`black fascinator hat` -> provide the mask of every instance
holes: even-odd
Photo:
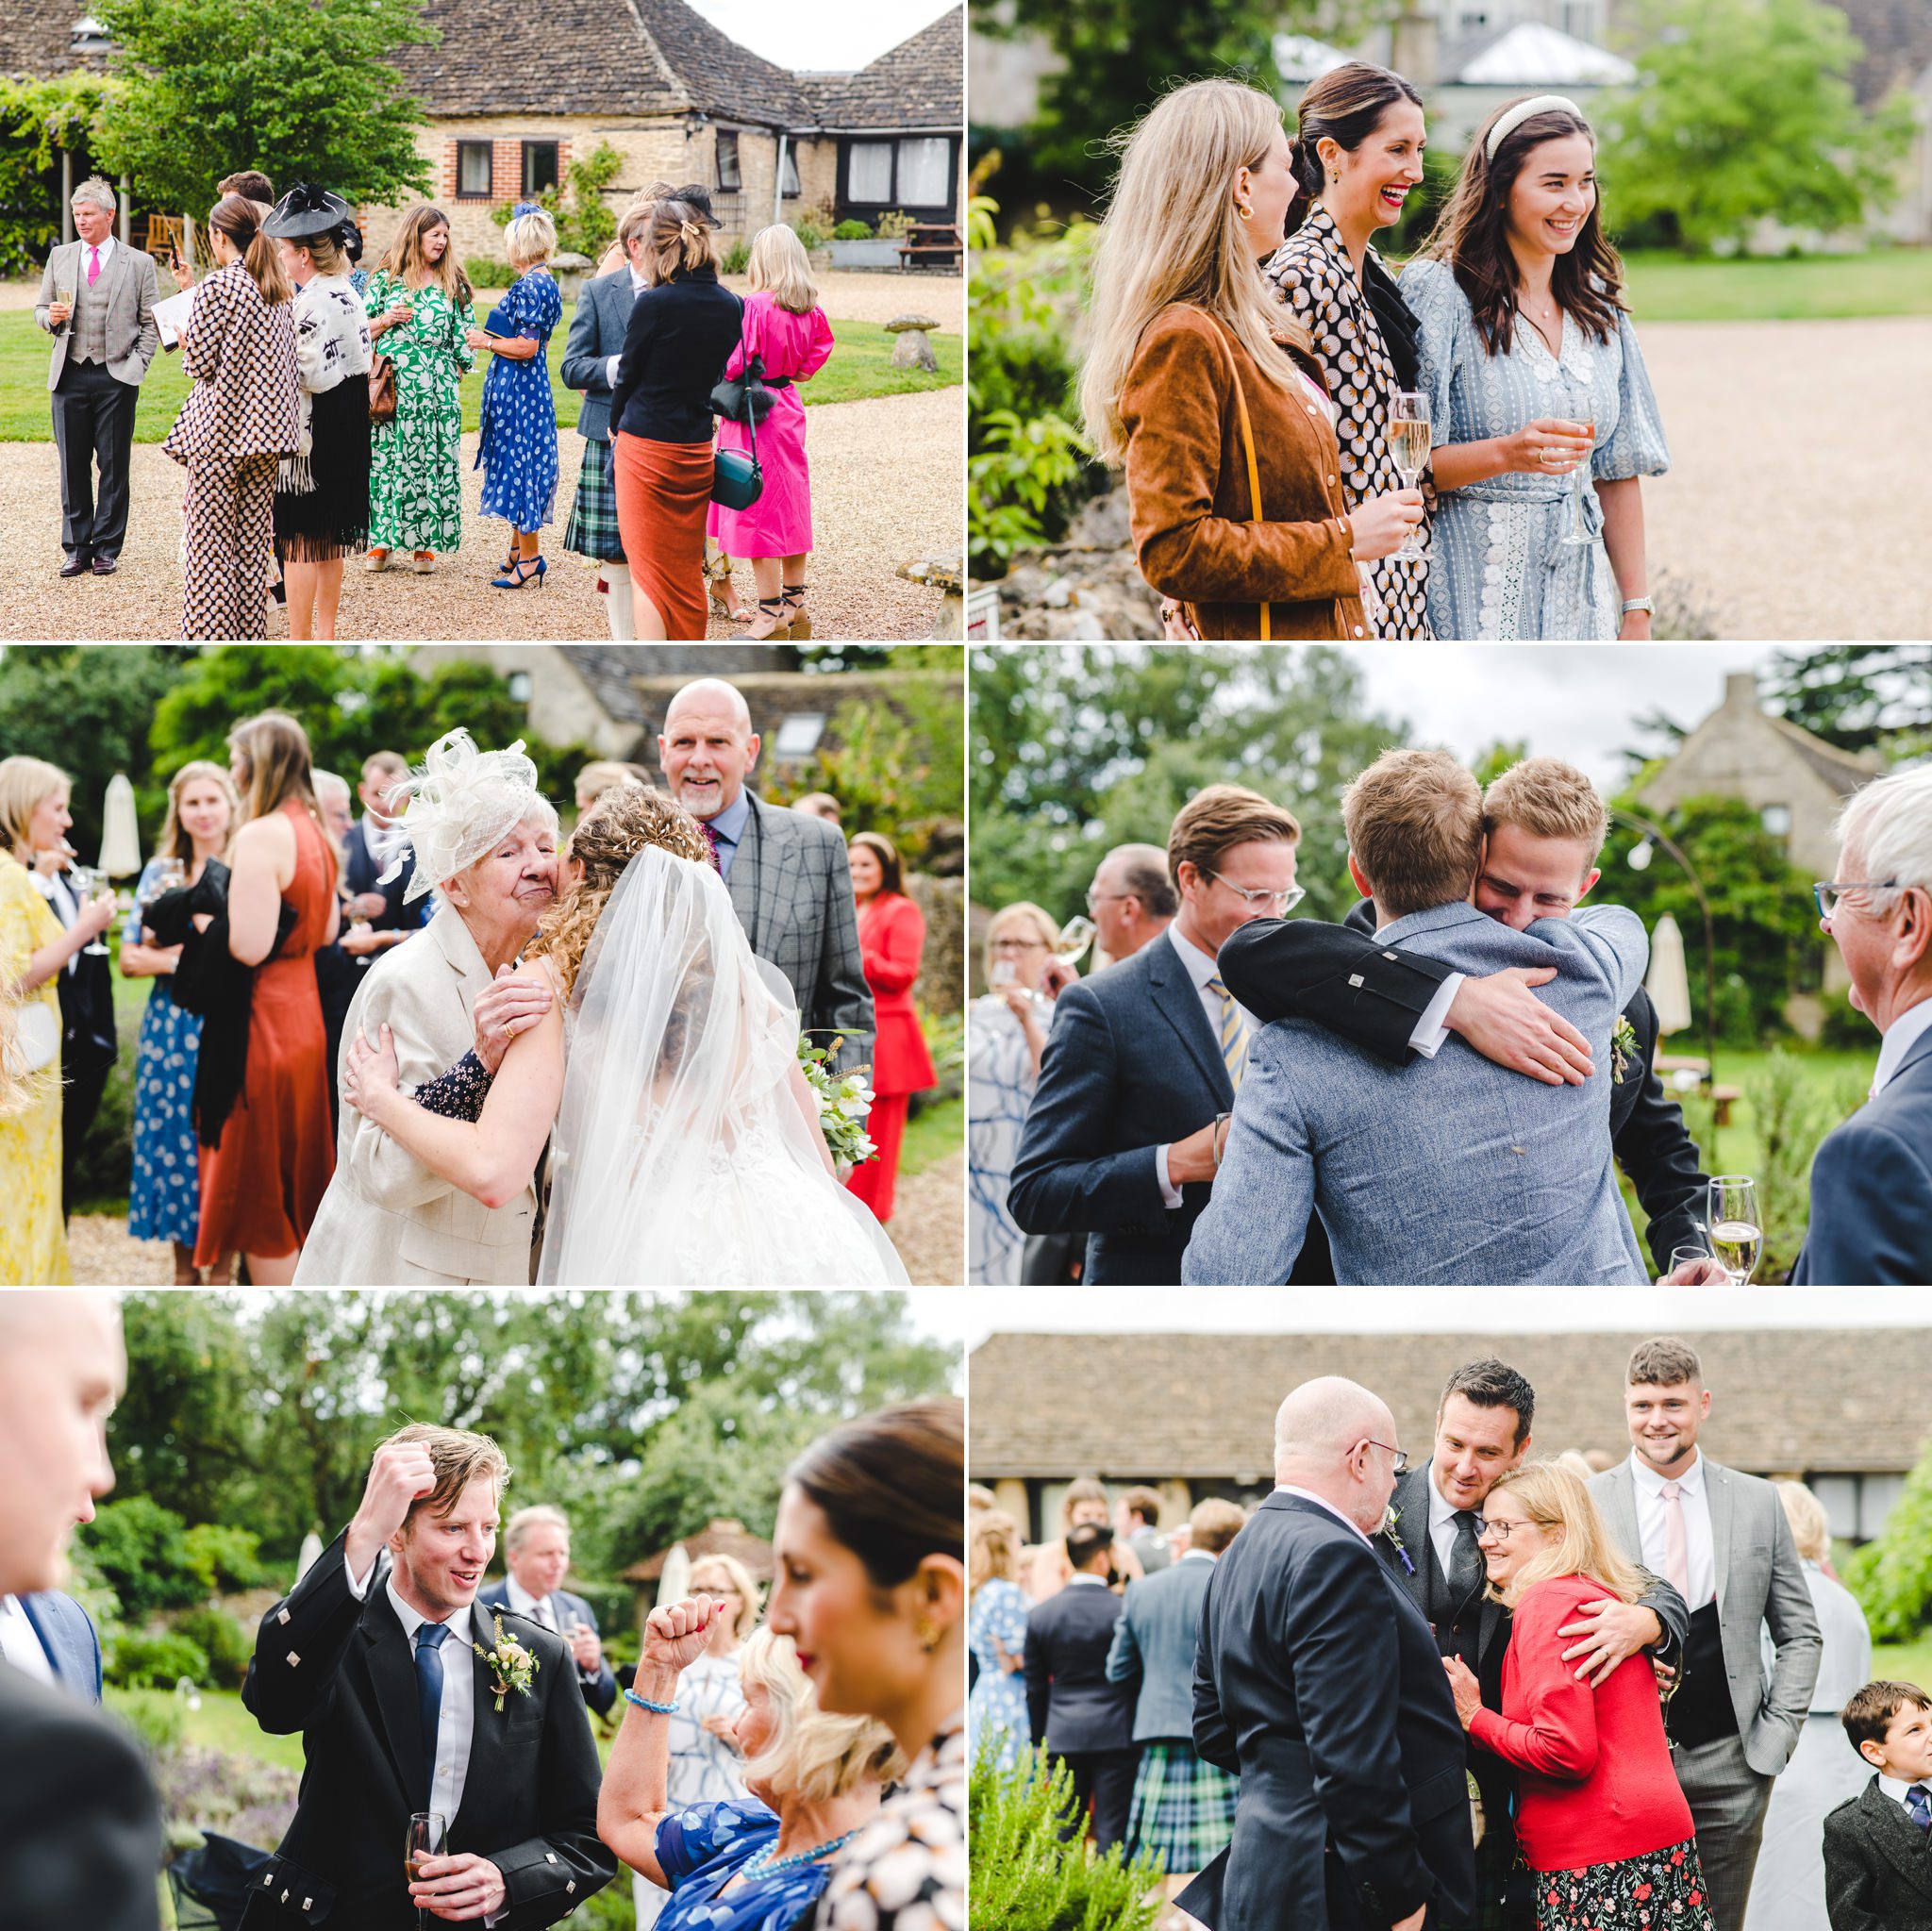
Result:
[[[345,198],[308,182],[297,182],[282,195],[263,227],[263,232],[275,239],[299,241],[318,239],[341,228],[354,214]]]

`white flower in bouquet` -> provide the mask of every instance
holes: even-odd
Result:
[[[861,1068],[840,1075],[830,1068],[831,1048],[815,1046],[808,1036],[800,1037],[798,1060],[816,1096],[822,1129],[834,1160],[841,1168],[852,1168],[876,1157],[877,1149],[863,1127],[876,1095],[869,1084],[870,1068]]]

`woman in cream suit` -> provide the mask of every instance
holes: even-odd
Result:
[[[460,1096],[491,1077],[503,1046],[479,1026],[477,1004],[520,955],[556,894],[558,817],[537,790],[537,771],[519,742],[503,752],[481,753],[460,729],[432,745],[423,769],[399,788],[409,794],[399,835],[417,859],[409,898],[434,888],[441,903],[428,924],[408,942],[387,951],[367,973],[343,1024],[344,1041],[389,1027],[406,1083],[425,1107],[474,1115]],[[336,1172],[304,1251],[297,1285],[528,1285],[537,1213],[536,1181],[501,1205],[488,1207],[437,1175],[352,1107],[342,1107]]]

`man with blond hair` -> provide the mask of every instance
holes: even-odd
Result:
[[[1491,781],[1483,797],[1483,848],[1472,899],[1477,910],[1521,933],[1542,919],[1567,919],[1598,880],[1597,859],[1608,829],[1608,811],[1585,773],[1552,757],[1520,760]],[[1613,1151],[1648,1217],[1647,1239],[1657,1273],[1670,1270],[1674,1250],[1692,1240],[1708,1197],[1708,1180],[1677,1103],[1666,1092],[1654,1069],[1660,1022],[1647,991],[1637,989],[1613,1033],[1608,1097]],[[1449,999],[1442,1025],[1486,1057],[1546,1084],[1581,1083],[1593,1070],[1586,1040],[1531,990],[1553,977],[1553,969],[1507,968],[1481,978],[1467,978],[1398,945],[1395,955],[1418,972],[1442,972]],[[1289,989],[1305,945],[1305,923],[1257,924],[1241,938],[1225,966],[1229,984],[1264,1023],[1294,1015]],[[1376,923],[1372,902],[1364,898],[1349,912],[1344,926],[1373,941]],[[1345,1024],[1335,1028],[1341,1038],[1354,1037]]]
[[[1300,824],[1281,807],[1241,786],[1212,785],[1196,794],[1172,822],[1167,865],[1181,905],[1171,925],[1131,957],[1061,991],[1013,1169],[1008,1202],[1015,1222],[1029,1234],[1084,1233],[1087,1285],[1175,1285],[1189,1237],[1211,1195],[1256,1025],[1219,975],[1217,955],[1240,926],[1257,918],[1284,916],[1304,895],[1294,877]],[[1333,968],[1313,975],[1309,1001],[1331,1016],[1357,996]],[[1410,1037],[1415,1017],[1390,999],[1378,1010],[1395,1040]],[[1325,1255],[1313,1251],[1300,1280],[1326,1282]],[[1353,957],[1374,949],[1347,935],[1332,934],[1334,948]]]
[[[1586,1042],[1596,1070],[1583,1082],[1541,1091],[1456,1041],[1407,1069],[1371,1057],[1303,1017],[1276,1022],[1259,1036],[1234,1117],[1215,1198],[1196,1227],[1183,1275],[1189,1284],[1287,1283],[1312,1209],[1319,1210],[1341,1284],[1637,1283],[1648,1279],[1620,1199],[1611,1155],[1607,1100],[1611,1027],[1642,979],[1649,945],[1641,921],[1623,907],[1593,907],[1517,933],[1469,903],[1482,857],[1483,799],[1473,776],[1446,753],[1395,749],[1357,776],[1343,798],[1351,875],[1374,905],[1377,944],[1420,953],[1472,977],[1513,967],[1554,972],[1542,996]]]
[[[242,1700],[269,1734],[302,1733],[306,1769],[295,1816],[262,1880],[252,1885],[240,1931],[286,1931],[332,1910],[333,1920],[375,1931],[409,1931],[421,1910],[441,1921],[504,1923],[526,1931],[559,1922],[615,1874],[616,1860],[596,1836],[599,1763],[570,1652],[557,1633],[508,1609],[485,1614],[475,1599],[496,1540],[501,1497],[510,1473],[498,1445],[486,1435],[411,1423],[376,1448],[359,1507],[350,1523],[261,1622]],[[441,1820],[430,1855],[406,1873],[402,1855],[411,1817],[422,1812]]]

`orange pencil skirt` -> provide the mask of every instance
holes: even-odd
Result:
[[[670,641],[703,641],[708,631],[703,552],[714,470],[712,443],[669,443],[619,432],[615,443],[614,476],[620,531],[632,580],[659,610]]]

